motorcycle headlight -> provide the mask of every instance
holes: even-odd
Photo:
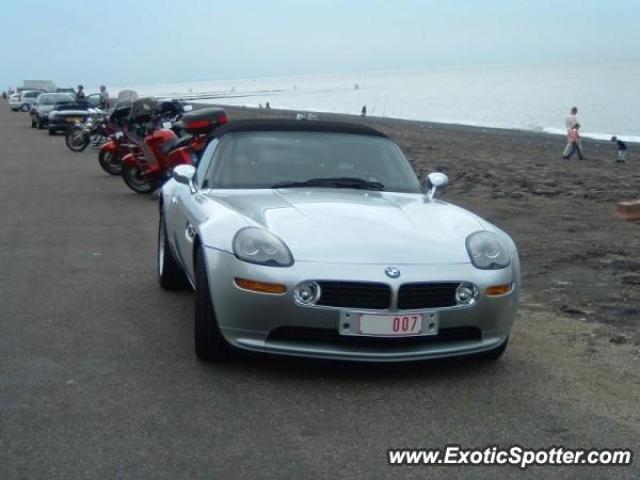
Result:
[[[237,232],[233,241],[233,247],[234,253],[238,259],[251,263],[269,266],[280,267],[287,267],[293,265],[293,258],[288,248],[282,240],[266,230],[256,227],[245,227]]]
[[[510,258],[506,249],[495,233],[487,231],[479,231],[468,236],[466,240],[466,247],[471,261],[476,268],[487,270],[493,270],[505,268],[510,265]]]

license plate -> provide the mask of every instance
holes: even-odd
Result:
[[[344,335],[385,336],[385,337],[427,335],[437,335],[438,331],[438,312],[417,313],[390,315],[386,315],[355,313],[344,312],[341,317],[340,333]]]
[[[77,123],[82,121],[82,118],[78,117],[71,117],[67,119],[68,124],[69,123]]]

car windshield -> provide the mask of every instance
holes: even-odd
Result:
[[[213,165],[203,183],[203,188],[236,189],[292,188],[324,187],[329,188],[345,188],[416,193],[420,192],[420,184],[410,165],[397,145],[387,138],[356,134],[313,132],[267,132],[236,132],[224,136],[218,148]]]
[[[74,99],[70,96],[66,94],[48,94],[46,95],[42,95],[39,99],[38,103],[41,105],[55,105],[56,103],[73,101]]]

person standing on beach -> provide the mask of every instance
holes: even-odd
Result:
[[[572,152],[573,148],[571,138],[571,132],[578,123],[577,118],[578,108],[574,106],[571,109],[569,115],[565,119],[565,124],[567,135],[567,144],[564,150],[563,154],[563,158],[567,158],[568,155]]]
[[[615,136],[611,136],[611,142],[613,142],[617,144],[618,150],[617,159],[617,163],[626,163],[627,149],[626,143],[620,140]]]
[[[569,146],[571,147],[569,152],[564,154],[563,157],[565,159],[570,159],[574,153],[577,153],[579,161],[584,159],[581,148],[580,143],[580,137],[579,132],[580,124],[576,123],[570,131],[569,134]]]

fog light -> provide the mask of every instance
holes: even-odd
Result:
[[[459,305],[466,305],[470,304],[477,298],[478,292],[477,288],[472,283],[463,282],[457,287],[455,295],[456,301]]]
[[[507,293],[511,290],[512,286],[511,284],[502,284],[504,285],[499,285],[491,286],[486,289],[486,295],[489,296],[496,296],[503,295]]]
[[[316,303],[319,299],[321,294],[321,290],[319,284],[313,281],[306,281],[301,283],[295,288],[293,293],[294,299],[297,303],[304,305],[312,305]]]
[[[279,294],[283,294],[287,290],[285,285],[263,282],[251,280],[240,278],[235,278],[235,282],[237,286],[243,289],[260,293]]]

